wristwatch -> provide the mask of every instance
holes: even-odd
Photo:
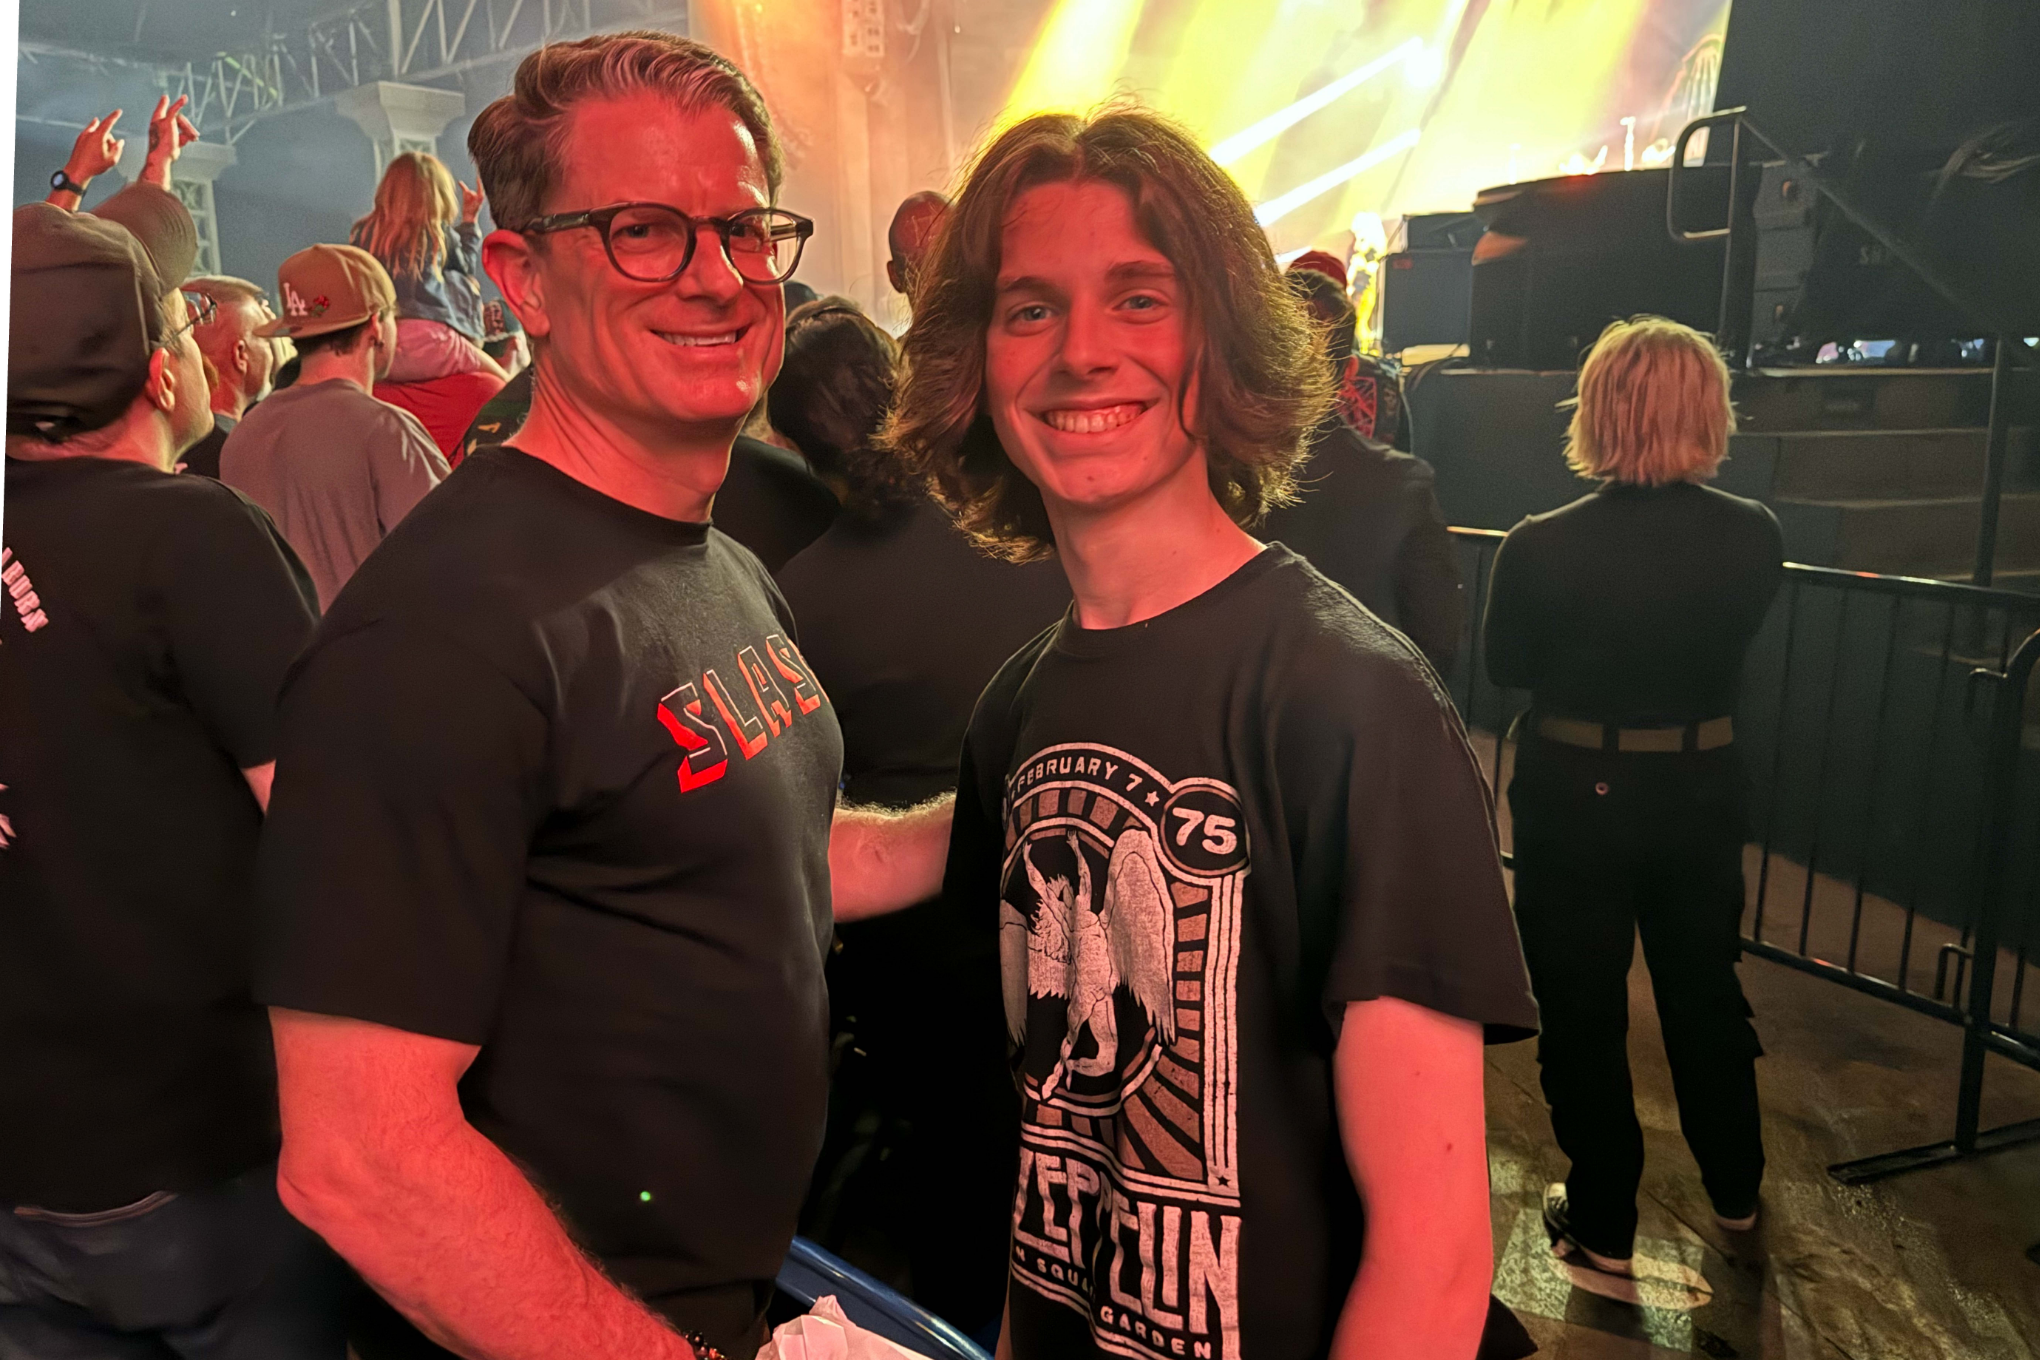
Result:
[[[86,192],[86,186],[72,180],[65,169],[60,169],[52,175],[50,183],[53,191],[69,192],[82,197]]]

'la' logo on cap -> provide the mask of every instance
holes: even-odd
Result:
[[[310,310],[304,298],[288,282],[284,282],[281,287],[285,303],[286,315],[295,318],[303,318],[310,316]]]

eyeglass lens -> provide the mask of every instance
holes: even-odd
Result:
[[[618,269],[627,276],[644,282],[660,282],[677,276],[688,262],[696,226],[676,211],[655,205],[627,207],[611,221],[607,243]],[[755,283],[779,282],[792,272],[801,244],[794,232],[795,219],[789,214],[770,212],[746,215],[733,222],[727,233],[727,255],[738,274]]]

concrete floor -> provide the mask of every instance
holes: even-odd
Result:
[[[1741,971],[1768,1054],[1758,1065],[1769,1161],[1760,1226],[1739,1238],[1717,1228],[1682,1138],[1641,951],[1631,978],[1631,1059],[1648,1152],[1636,1284],[1627,1285],[1551,1259],[1538,1216],[1542,1189],[1565,1171],[1538,1088],[1532,1041],[1489,1050],[1487,1083],[1498,1294],[1519,1313],[1549,1360],[1627,1360],[1682,1355],[1878,1360],[2024,1360],[2040,1356],[2040,1268],[2024,1254],[2040,1237],[2040,1144],[1861,1187],[1842,1187],[1825,1173],[1832,1162],[1938,1141],[1951,1133],[1959,1032],[1947,1025],[1765,961],[1746,959]],[[2040,1117],[2040,1074],[1992,1058],[1986,1086],[1986,1125]]]

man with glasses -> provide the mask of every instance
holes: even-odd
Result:
[[[535,400],[512,445],[480,449],[362,567],[286,685],[276,815],[263,854],[262,997],[272,1005],[284,1131],[282,1197],[420,1332],[468,1357],[747,1357],[754,1352],[824,1128],[827,1017],[822,968],[832,920],[921,901],[939,887],[949,803],[897,814],[836,808],[842,744],[831,704],[801,654],[788,608],[756,558],[709,524],[735,435],[780,366],[783,295],[810,224],[775,205],[781,159],[764,106],[745,76],[706,47],[662,34],[631,33],[547,46],[523,60],[513,90],[474,122],[469,146],[501,228],[484,242],[484,263],[536,346]],[[436,1353],[395,1318],[354,1341],[363,1358]]]
[[[337,1261],[277,1202],[274,1076],[265,1016],[250,994],[249,926],[255,858],[276,750],[274,695],[315,620],[310,584],[266,514],[226,486],[169,470],[212,421],[188,303],[177,291],[197,248],[187,211],[163,189],[136,184],[88,215],[32,204],[14,213],[4,522],[0,553],[0,1045],[0,1356],[341,1359]]]
[[[279,348],[287,349],[288,342],[267,338],[258,333],[277,319],[262,288],[247,280],[222,275],[197,277],[187,281],[184,291],[198,317],[193,331],[199,350],[211,366],[211,402],[215,429],[184,454],[179,470],[218,478],[220,453],[226,439],[249,408],[270,394],[276,369],[280,366]]]
[[[322,610],[328,608],[368,554],[448,472],[447,463],[416,416],[373,397],[374,383],[388,372],[396,347],[394,283],[376,258],[353,246],[319,244],[298,252],[283,263],[277,277],[285,314],[256,330],[257,338],[284,337],[295,343],[301,364],[298,381],[249,412],[220,450],[220,478],[266,508],[312,572]]]

